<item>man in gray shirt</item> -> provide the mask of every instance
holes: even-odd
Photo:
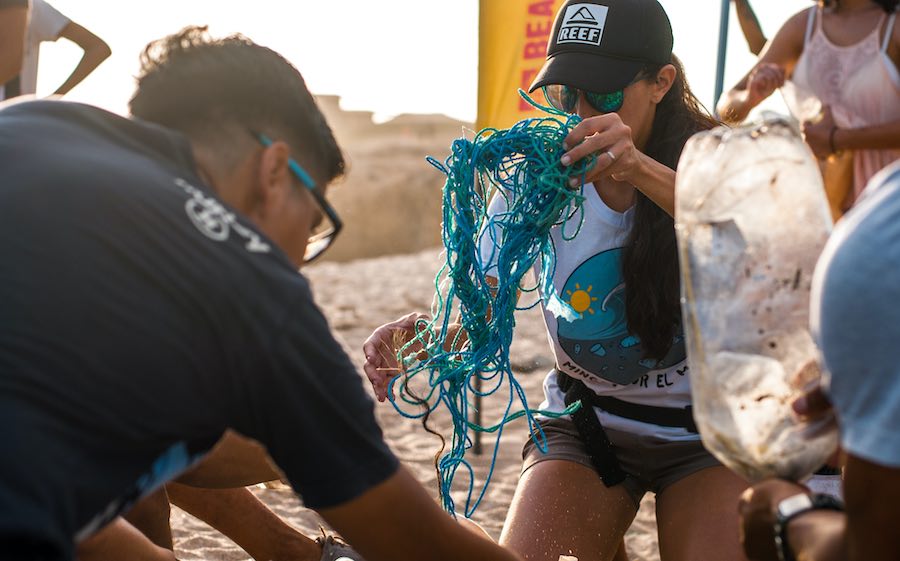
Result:
[[[824,386],[840,425],[844,472],[845,513],[836,504],[786,480],[759,483],[745,495],[741,505],[745,549],[750,559],[880,561],[900,560],[900,532],[896,531],[900,512],[900,288],[900,161],[873,177],[857,207],[839,222],[818,263],[813,286],[811,317],[813,331],[817,335],[827,370]],[[814,392],[794,406],[801,413],[814,415],[829,406],[824,394]]]

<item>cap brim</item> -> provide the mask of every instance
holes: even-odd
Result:
[[[594,54],[575,52],[565,52],[548,59],[540,70],[530,88],[529,93],[545,85],[565,85],[596,93],[606,93],[622,90],[633,81],[644,65],[641,61],[626,60]]]

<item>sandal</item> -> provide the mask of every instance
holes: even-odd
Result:
[[[316,538],[316,542],[322,549],[321,561],[364,561],[366,560],[348,544],[339,538],[336,538],[333,534],[329,534],[321,527],[322,536]]]

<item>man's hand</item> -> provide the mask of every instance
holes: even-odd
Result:
[[[796,400],[792,405],[793,411],[800,416],[810,420],[814,420],[822,418],[832,413],[832,405],[828,397],[820,386],[816,386],[808,392]]]
[[[428,316],[421,313],[411,313],[394,321],[378,327],[366,340],[363,345],[363,351],[366,358],[363,369],[372,386],[378,401],[383,402],[387,397],[391,380],[397,376],[401,371],[396,355],[400,347],[410,341],[416,332],[416,324],[421,320],[428,320]]]
[[[793,411],[807,424],[803,434],[809,439],[835,429],[837,422],[830,400],[820,386],[816,386],[792,403]],[[833,456],[826,461],[828,466],[839,466],[839,449]]]
[[[741,531],[740,539],[748,558],[755,561],[778,561],[774,538],[774,525],[776,521],[776,509],[781,500],[800,493],[809,493],[806,488],[798,484],[778,479],[770,479],[754,485],[742,494],[738,507],[740,517]]]

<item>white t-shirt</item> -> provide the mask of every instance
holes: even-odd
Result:
[[[70,23],[69,19],[49,4],[43,0],[31,0],[28,24],[25,41],[22,68],[19,75],[21,95],[36,93],[37,77],[40,43],[46,41],[56,41],[65,27]],[[4,88],[0,85],[0,101],[5,98]]]
[[[559,370],[582,381],[597,394],[611,396],[628,402],[663,407],[682,408],[690,404],[690,387],[683,336],[679,333],[668,356],[658,366],[642,360],[639,340],[628,333],[625,311],[624,283],[621,271],[621,254],[633,223],[633,208],[621,214],[607,207],[591,184],[582,188],[585,199],[583,207],[584,221],[576,237],[567,241],[577,229],[582,213],[576,213],[568,222],[551,230],[557,261],[553,281],[557,295],[581,315],[570,322],[551,313],[542,306],[549,339]],[[669,439],[694,439],[698,436],[681,428],[667,427],[637,422],[597,410],[601,423],[605,426],[638,434],[652,434]],[[545,400],[540,408],[552,411],[565,410],[564,394],[557,386],[555,372],[551,372],[544,381]],[[495,249],[488,236],[483,235],[481,246],[482,261],[488,264]],[[492,215],[506,211],[506,199],[496,195],[490,204],[488,214]],[[535,274],[539,273],[540,263],[535,264]]]

